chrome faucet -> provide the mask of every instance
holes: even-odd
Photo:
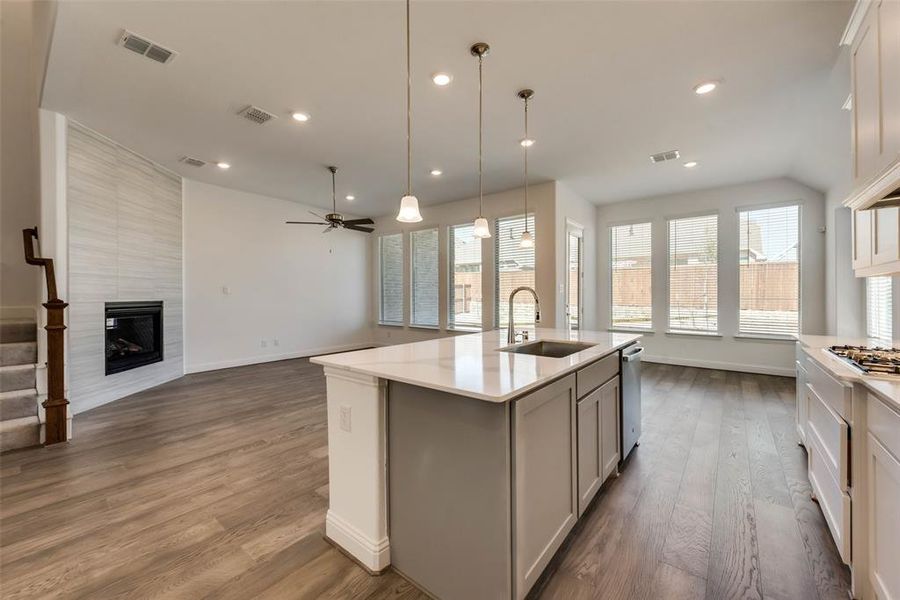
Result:
[[[536,292],[533,288],[526,286],[521,286],[514,289],[511,293],[509,297],[508,320],[509,318],[508,329],[508,343],[512,344],[516,343],[516,336],[514,323],[513,306],[513,300],[517,293],[521,291],[529,291],[534,298],[535,302],[535,323],[540,323],[540,303],[539,298]]]

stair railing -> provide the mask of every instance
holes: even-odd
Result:
[[[48,301],[43,304],[47,312],[45,329],[47,333],[47,380],[48,394],[42,405],[45,410],[45,444],[49,445],[67,441],[67,415],[69,402],[65,397],[64,332],[66,328],[64,320],[64,311],[68,304],[58,297],[53,259],[34,256],[34,240],[38,239],[38,231],[36,227],[22,230],[26,263],[43,267],[46,277],[46,285],[48,293]]]

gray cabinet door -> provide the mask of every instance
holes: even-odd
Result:
[[[600,388],[577,402],[577,439],[578,505],[578,516],[582,515],[598,490],[602,482],[601,453],[601,412],[600,403],[601,393]]]
[[[598,391],[600,393],[601,453],[602,468],[601,475],[601,481],[605,481],[608,476],[617,470],[620,455],[619,451],[620,445],[619,411],[620,385],[620,378],[616,376],[601,387]]]
[[[514,449],[514,565],[515,597],[523,599],[576,522],[578,506],[576,465],[576,417],[575,376],[570,375],[516,401],[513,413]]]

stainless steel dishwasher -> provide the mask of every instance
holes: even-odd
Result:
[[[621,455],[621,460],[624,461],[639,442],[641,431],[641,356],[644,350],[640,343],[635,343],[623,349],[621,353],[621,375],[622,427],[621,438],[622,442]]]

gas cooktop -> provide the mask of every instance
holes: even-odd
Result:
[[[874,374],[900,376],[900,349],[894,348],[871,347],[859,346],[838,345],[829,347],[829,351],[847,361],[860,370],[868,374]]]

